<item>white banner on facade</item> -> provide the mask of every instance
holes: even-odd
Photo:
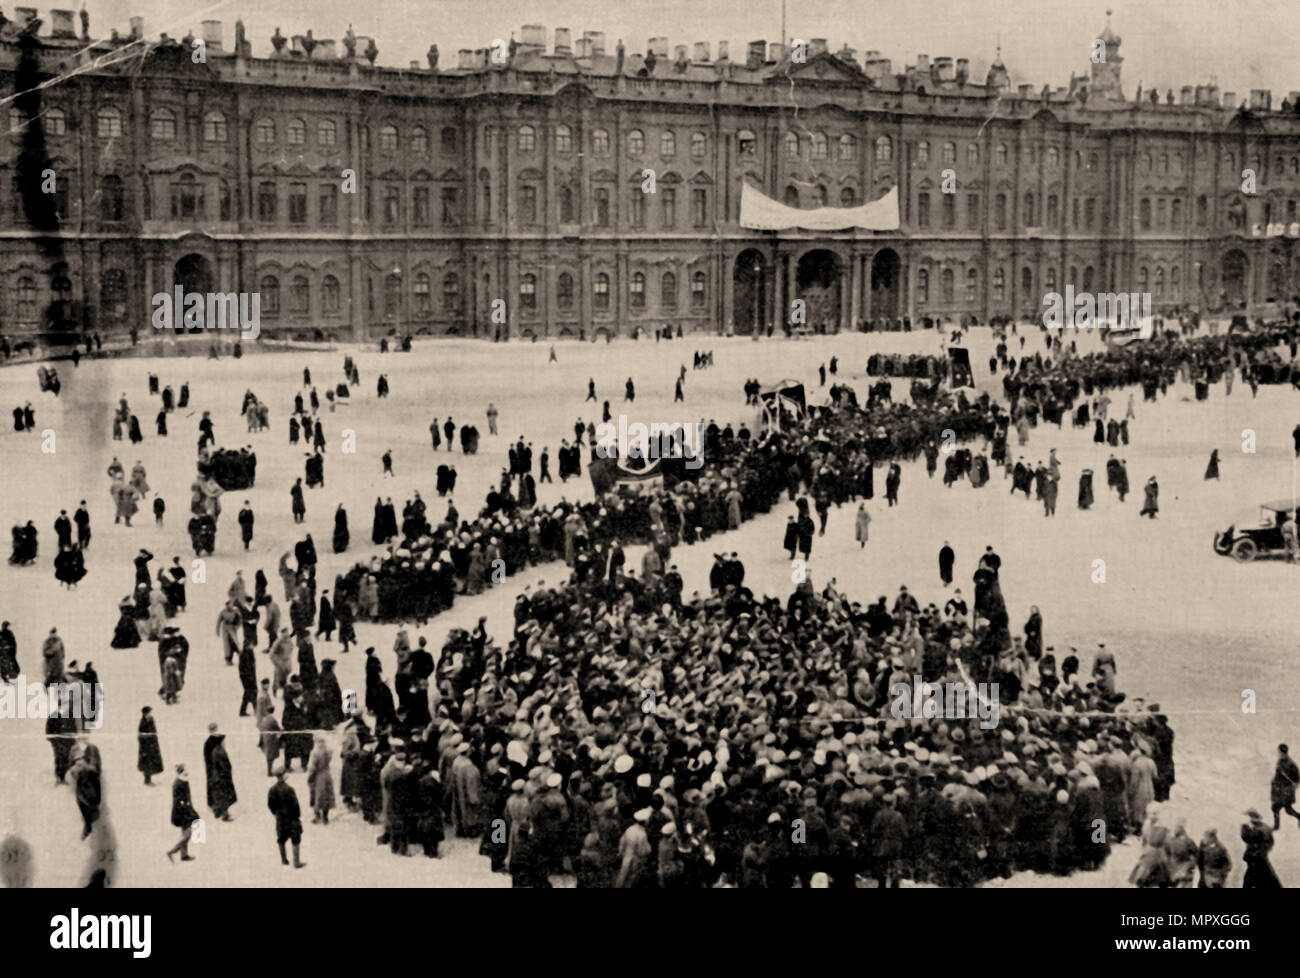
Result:
[[[873,230],[897,230],[900,226],[897,186],[892,188],[879,199],[856,207],[825,207],[807,210],[787,206],[765,195],[747,182],[743,184],[740,211],[740,225],[746,229],[777,230],[800,228],[811,230],[831,231],[858,228]]]

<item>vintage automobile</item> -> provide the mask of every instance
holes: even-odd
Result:
[[[1281,500],[1274,502],[1261,504],[1259,523],[1257,527],[1238,530],[1234,525],[1214,536],[1214,551],[1222,556],[1230,555],[1239,562],[1248,562],[1259,557],[1286,557],[1286,551],[1281,528],[1288,515],[1292,515],[1300,504],[1295,500]]]

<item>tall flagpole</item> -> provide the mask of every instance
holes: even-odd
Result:
[[[780,43],[783,49],[787,43],[786,30],[786,0],[781,0],[781,34]]]

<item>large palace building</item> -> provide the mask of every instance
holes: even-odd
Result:
[[[638,326],[747,332],[785,324],[794,299],[804,299],[809,321],[853,328],[872,320],[1040,315],[1047,291],[1150,291],[1157,309],[1183,304],[1215,309],[1299,293],[1300,93],[1278,103],[1264,90],[1241,99],[1210,84],[1124,95],[1119,37],[1079,38],[1080,73],[1064,88],[1015,86],[999,57],[978,81],[964,59],[923,56],[898,71],[875,51],[830,50],[823,39],[787,45],[753,41],[743,53],[651,38],[644,55],[587,34],[525,26],[520,41],[460,52],[453,66],[431,46],[425,65],[379,66],[375,41],[349,32],[341,42],[275,33],[269,56],[255,58],[240,23],[228,48],[219,22],[203,22],[203,38],[146,40],[138,17],[127,35],[92,41],[85,16],[20,8],[0,26],[0,69],[8,95],[46,82],[36,93],[7,100],[8,135],[0,150],[0,332],[147,329],[156,292],[260,292],[262,332],[364,338],[392,333],[494,333],[527,336],[627,333]],[[747,230],[738,219],[746,181],[778,206],[852,208],[898,190],[897,230]]]

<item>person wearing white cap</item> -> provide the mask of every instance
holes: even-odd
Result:
[[[620,865],[615,881],[615,888],[642,888],[653,885],[654,877],[649,873],[652,848],[645,826],[650,821],[651,809],[644,807],[635,813],[634,820],[625,831],[620,840],[618,850]]]

